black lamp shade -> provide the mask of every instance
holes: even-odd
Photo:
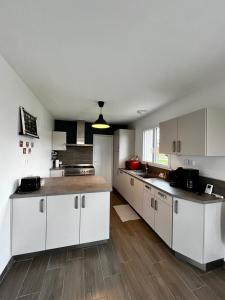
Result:
[[[92,125],[93,128],[102,129],[106,129],[110,127],[109,123],[108,125],[107,123],[104,119],[102,114],[100,114],[99,117]]]

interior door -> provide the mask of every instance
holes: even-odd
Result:
[[[94,135],[93,140],[93,159],[95,170],[95,174],[98,176],[103,176],[106,180],[108,183],[112,184],[113,163],[113,136],[109,135]]]
[[[110,207],[110,192],[101,192],[99,193],[89,193],[81,195],[81,208],[80,231],[80,244],[103,240],[109,239],[109,229]]]
[[[49,249],[79,244],[79,235],[80,213],[80,195],[76,195],[72,194],[73,195],[69,195],[47,196],[47,230],[46,249]]]

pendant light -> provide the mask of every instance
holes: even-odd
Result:
[[[104,119],[102,113],[102,109],[104,105],[104,102],[102,101],[98,101],[98,105],[100,109],[100,112],[99,117],[92,125],[93,128],[102,129],[106,129],[110,127],[110,126]]]

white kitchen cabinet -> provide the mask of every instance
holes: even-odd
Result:
[[[31,198],[16,198],[12,200],[12,255],[17,255],[39,251],[45,250],[46,234],[46,197],[33,197]]]
[[[119,170],[118,173],[118,191],[125,199],[126,189],[127,189],[126,184],[127,186],[126,174],[121,170]]]
[[[121,195],[131,204],[132,200],[131,197],[132,191],[131,193],[132,185],[132,180],[131,180],[133,177],[126,173],[121,170],[119,170],[119,177],[118,190]]]
[[[134,178],[128,174],[127,173],[123,173],[125,174],[125,184],[124,189],[125,189],[124,193],[124,197],[131,206],[134,207]]]
[[[62,195],[43,197],[21,198],[16,198],[12,199],[12,230],[11,234],[12,240],[12,255],[17,255],[73,245],[100,241],[101,240],[109,239],[110,213],[110,192],[100,192],[98,193],[75,194],[67,195]]]
[[[116,131],[115,131],[113,139],[113,185],[120,193],[119,189],[121,188],[121,185],[118,178],[119,176],[118,169],[120,168],[124,168],[125,166],[125,161],[130,159],[130,158],[134,156],[135,150],[134,151],[135,146],[134,141],[135,141],[134,130],[126,129],[120,129]]]
[[[114,151],[113,154],[113,185],[118,192],[119,190],[119,171],[120,173],[118,162],[118,157],[119,153]]]
[[[176,118],[174,119],[173,119],[160,123],[160,153],[170,154],[175,153],[176,153],[177,133],[177,118]]]
[[[133,178],[133,198],[132,200],[133,204],[133,208],[136,210],[138,214],[142,215],[143,213],[143,206],[144,188],[144,183],[141,181],[135,178]]]
[[[203,246],[204,230],[203,226],[204,210],[204,205],[196,203],[181,199],[176,199],[175,197],[174,202],[173,225],[173,249],[177,252],[190,258],[198,262],[203,263]]]
[[[179,154],[184,155],[206,155],[206,109],[202,109],[178,118],[178,122],[177,145],[178,149],[177,150]]]
[[[225,139],[220,138],[224,136],[225,128],[225,109],[209,108],[204,108],[182,116],[177,118],[160,123],[160,152],[168,154],[175,153],[182,155],[217,156],[225,156]]]
[[[52,137],[52,149],[57,151],[58,150],[66,150],[66,132],[54,131],[53,130]]]
[[[63,247],[71,245],[75,245],[79,244],[80,224],[80,194],[75,195],[69,195],[47,196],[47,228],[46,249],[50,249],[54,248]]]
[[[130,129],[118,129],[114,134],[114,136],[113,151],[118,153],[118,155],[114,155],[118,161],[118,167],[120,168],[124,168],[125,166],[125,161],[130,159],[135,153],[135,143],[134,145],[135,137],[135,131]]]
[[[160,191],[156,190],[155,195],[155,224],[154,228],[156,232],[169,247],[172,247],[172,233],[173,229],[172,218],[173,214],[172,203],[172,197]]]
[[[224,202],[205,204],[197,203],[182,199],[174,198],[173,221],[173,248],[176,252],[185,256],[202,265],[224,258],[224,232],[225,204]]]
[[[172,213],[173,215],[172,208],[172,197],[167,194],[160,191],[154,188],[149,185],[145,184],[144,189],[143,211],[142,215],[144,219],[152,228],[162,239],[170,248],[172,245]]]
[[[110,192],[102,192],[100,193],[89,193],[81,195],[81,208],[80,231],[80,244],[93,242],[103,240],[109,239],[109,231],[110,209]]]
[[[155,198],[154,200],[155,193],[155,189],[153,188],[149,185],[145,184],[144,188],[143,205],[143,212],[142,216],[146,222],[150,225],[153,230],[155,226]]]
[[[50,177],[63,177],[64,175],[64,169],[51,169],[50,172]]]
[[[143,186],[144,186],[143,182],[137,179],[125,172],[121,170],[119,170],[119,174],[118,178],[119,182],[118,186],[118,190],[120,193],[131,206],[141,215],[143,210]]]
[[[93,137],[93,162],[95,170],[95,175],[98,176],[103,176],[108,183],[112,184],[113,166],[113,136],[109,135],[98,134],[94,134]]]

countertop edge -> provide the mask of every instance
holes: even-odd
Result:
[[[225,202],[225,198],[214,198],[207,200],[194,199],[194,195],[193,195],[189,197],[185,195],[185,196],[167,191],[165,189],[161,188],[157,185],[153,183],[151,183],[147,180],[146,179],[141,177],[136,174],[135,175],[132,171],[121,168],[120,169],[120,170],[132,176],[145,183],[146,184],[150,185],[155,188],[175,198],[183,199],[186,200],[197,203],[204,204],[204,205],[209,204],[224,202]],[[166,182],[166,181],[160,178],[155,178],[159,180],[159,181],[163,180],[162,181]],[[186,193],[190,193],[192,192],[187,192],[186,190]],[[181,192],[184,192],[182,189]]]
[[[31,194],[33,193],[15,194],[15,193],[9,196],[11,197],[8,198],[13,199],[25,198],[38,197],[46,197],[51,196],[68,195],[76,194],[97,193],[106,192],[110,192],[112,191],[112,187],[111,189],[97,189],[93,190],[93,189],[82,191],[84,190],[78,190],[71,192],[58,193],[39,193]]]

